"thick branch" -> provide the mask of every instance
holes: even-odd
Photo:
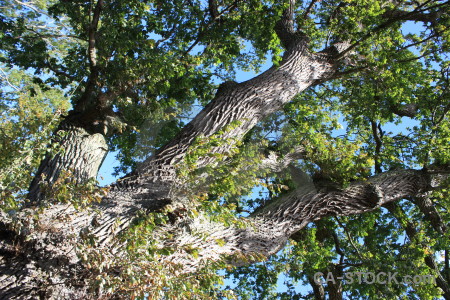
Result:
[[[99,169],[108,151],[108,146],[104,136],[98,133],[92,134],[82,127],[75,126],[69,122],[64,122],[60,124],[57,132],[54,137],[54,143],[59,145],[61,148],[57,149],[58,153],[50,153],[43,159],[29,188],[28,199],[31,205],[35,205],[44,198],[43,185],[50,187],[59,179],[62,172],[69,172],[71,181],[74,184],[85,182],[92,178],[96,178]]]
[[[433,23],[437,21],[444,13],[444,10],[435,11],[435,12],[426,13],[421,11],[417,11],[415,10],[411,12],[399,10],[400,9],[393,9],[395,10],[390,10],[386,11],[383,15],[383,17],[390,19],[401,20],[406,20],[420,22],[429,23]],[[447,4],[444,5],[448,5],[448,2]]]
[[[202,262],[218,260],[223,255],[232,255],[237,253],[248,254],[256,253],[268,256],[277,253],[285,244],[291,235],[297,232],[312,221],[328,216],[342,216],[362,213],[372,211],[387,203],[422,193],[432,188],[431,174],[427,171],[409,170],[400,170],[385,173],[374,177],[366,182],[354,183],[344,190],[325,193],[299,193],[295,191],[274,201],[256,213],[252,218],[252,225],[244,229],[228,227],[209,221],[197,219],[189,223],[190,233],[184,231],[167,245],[180,247],[192,245],[199,249],[199,256],[194,263],[191,256],[178,252],[172,255],[167,259],[171,262],[185,266],[187,272],[193,272]],[[223,246],[219,246],[215,241],[219,238],[227,243]],[[238,265],[242,264],[242,260],[232,260],[231,263]]]
[[[325,300],[325,291],[323,286],[321,282],[320,281],[316,282],[313,277],[314,276],[308,276],[308,281],[313,289],[314,297],[315,300]]]
[[[289,0],[289,6],[283,13],[280,19],[275,26],[275,30],[282,44],[285,49],[289,49],[296,39],[301,38],[301,35],[296,32],[294,28],[294,20],[295,0]]]
[[[155,173],[162,169],[169,169],[181,161],[196,138],[201,136],[208,137],[216,133],[220,130],[225,130],[220,136],[225,141],[223,145],[210,150],[213,153],[225,153],[257,123],[274,112],[279,110],[297,94],[320,81],[325,81],[333,77],[336,72],[337,66],[327,53],[314,54],[309,52],[305,41],[300,39],[295,41],[285,53],[282,61],[278,67],[273,67],[256,77],[248,81],[240,83],[231,83],[223,84],[212,101],[169,143],[160,149],[155,156],[144,162],[138,170],[139,177],[155,178]],[[198,168],[215,162],[215,157],[201,157],[197,163]],[[228,125],[233,125],[230,129],[226,131]]]
[[[431,224],[435,230],[441,234],[445,233],[447,229],[447,227],[444,223],[440,215],[431,199],[425,195],[420,195],[420,196],[412,198],[413,200],[412,201],[419,209],[424,215],[426,220],[428,220]]]
[[[395,106],[391,106],[390,108],[393,113],[401,117],[406,117],[413,118],[417,115],[418,111],[418,107],[416,104],[412,103],[411,104],[407,104]]]
[[[291,219],[289,226],[286,230],[294,232],[302,228],[311,221],[319,219],[327,216],[340,216],[363,213],[374,210],[386,203],[401,199],[409,195],[422,193],[430,188],[430,182],[429,175],[426,171],[406,170],[401,170],[384,173],[374,177],[366,182],[353,184],[341,191],[334,191],[326,193],[312,193],[304,195],[298,195],[294,192],[287,196],[280,199],[274,204],[266,208],[260,214],[264,215],[264,219],[279,220],[279,222],[286,222],[286,218]]]
[[[102,10],[103,6],[103,0],[98,0],[98,1],[93,12],[92,22],[91,23],[89,27],[88,36],[89,36],[88,43],[89,63],[90,61],[91,68],[93,68],[97,66],[96,47],[96,35],[100,18],[100,14]]]
[[[382,173],[382,170],[380,162],[380,155],[382,144],[382,133],[381,129],[377,124],[376,122],[372,121],[371,122],[372,133],[375,141],[375,172],[378,174]]]

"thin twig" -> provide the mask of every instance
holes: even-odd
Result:
[[[315,4],[321,0],[312,0],[302,16],[302,19],[306,19],[311,12]]]
[[[1,73],[2,71],[3,76],[0,75],[1,78],[5,80],[8,85],[16,91],[18,92],[21,90],[15,86],[11,83],[10,83],[8,79],[8,75],[4,72],[2,68],[0,68]]]

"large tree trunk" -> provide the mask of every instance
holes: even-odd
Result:
[[[41,211],[31,207],[18,212],[2,213],[0,220],[0,252],[1,258],[0,295],[1,299],[33,299],[37,298],[66,299],[87,299],[101,297],[113,297],[100,289],[91,290],[89,283],[99,274],[99,269],[90,269],[86,264],[83,255],[103,253],[109,267],[106,271],[121,272],[120,261],[125,261],[124,245],[118,242],[117,236],[126,229],[139,212],[159,211],[170,203],[172,207],[172,218],[170,224],[162,225],[148,239],[156,239],[165,232],[172,232],[170,239],[157,240],[160,247],[169,247],[176,250],[162,259],[162,263],[179,264],[176,274],[198,271],[206,262],[220,260],[224,256],[230,257],[230,263],[238,265],[246,262],[235,255],[249,255],[268,256],[275,253],[284,246],[290,236],[311,222],[325,216],[358,214],[377,209],[383,204],[427,191],[433,186],[429,171],[404,170],[383,174],[363,183],[355,183],[343,191],[319,192],[312,190],[294,191],[255,213],[249,220],[252,225],[245,228],[224,225],[213,221],[203,214],[193,219],[182,213],[183,209],[190,209],[184,194],[173,192],[176,184],[175,165],[185,156],[189,146],[199,136],[209,136],[238,120],[236,126],[222,134],[223,139],[233,138],[239,139],[263,118],[278,110],[298,93],[319,82],[325,81],[335,76],[338,61],[332,59],[341,51],[345,51],[346,47],[332,47],[320,53],[311,53],[304,38],[299,34],[293,32],[289,24],[281,24],[277,31],[287,49],[280,66],[272,68],[252,80],[238,84],[225,84],[219,90],[215,98],[182,132],[139,168],[136,175],[122,180],[113,185],[103,201],[79,212],[70,204],[53,204]],[[95,175],[107,150],[106,143],[101,135],[90,134],[82,129],[69,127],[68,132],[60,141],[66,152],[44,161],[29,191],[34,200],[41,198],[38,183],[41,174],[46,174],[47,183],[53,183],[64,168],[72,171],[80,182]],[[197,162],[198,167],[213,163],[213,159],[204,157]],[[227,144],[213,149],[214,152],[225,153],[231,145]],[[197,248],[198,256],[192,256],[186,247]],[[77,253],[77,247],[86,244],[86,240],[90,240],[90,247],[86,247]]]
[[[45,198],[45,187],[51,188],[60,177],[62,172],[66,172],[67,180],[75,184],[83,183],[90,179],[97,177],[98,171],[108,151],[108,147],[105,137],[99,133],[91,133],[79,126],[73,125],[67,121],[63,121],[54,136],[54,140],[51,146],[57,146],[51,151],[57,153],[49,153],[41,163],[37,172],[30,186],[28,198],[33,206]]]

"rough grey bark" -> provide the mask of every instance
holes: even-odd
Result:
[[[325,216],[355,214],[374,210],[385,204],[412,195],[420,194],[433,187],[432,174],[426,171],[403,170],[380,175],[367,182],[353,184],[345,190],[328,193],[303,192],[299,194],[295,191],[283,197],[258,213],[252,218],[252,226],[245,228],[227,227],[201,216],[193,220],[183,215],[173,223],[162,227],[161,231],[170,231],[175,233],[172,239],[163,241],[164,246],[176,246],[178,250],[165,258],[165,261],[182,265],[180,272],[194,272],[208,261],[221,259],[222,255],[247,254],[272,255],[284,246],[289,237],[312,221]],[[138,203],[128,202],[112,193],[110,198],[93,209],[77,212],[71,205],[55,205],[46,210],[38,220],[31,219],[25,213],[32,213],[31,209],[16,214],[16,228],[4,228],[3,234],[8,233],[16,239],[2,239],[2,275],[0,279],[0,293],[6,300],[9,293],[20,298],[14,292],[28,290],[31,299],[40,293],[48,293],[53,296],[62,294],[69,298],[75,298],[80,294],[87,292],[87,286],[83,284],[87,276],[73,245],[82,242],[82,235],[95,236],[96,248],[111,251],[114,258],[114,236],[126,228],[138,209],[143,207]],[[197,248],[199,255],[195,258],[184,250],[186,245]],[[216,242],[219,238],[225,241],[225,245],[220,245]],[[238,265],[244,262],[238,260],[229,261]],[[9,217],[2,215],[2,223]],[[86,293],[93,297],[99,294]],[[49,270],[53,271],[50,279]]]
[[[323,286],[321,282],[316,282],[313,277],[308,276],[308,281],[312,287],[315,300],[325,300],[325,291]]]
[[[201,135],[208,137],[234,122],[239,122],[237,126],[222,135],[223,140],[234,138],[238,140],[255,125],[264,118],[281,108],[296,95],[314,84],[319,80],[330,78],[335,74],[338,62],[332,60],[333,47],[324,52],[313,54],[308,49],[306,40],[298,38],[297,42],[286,51],[280,66],[274,66],[257,77],[242,83],[228,83],[222,86],[216,96],[180,133],[176,138],[159,150],[155,157],[150,158],[141,168],[139,172],[144,173],[155,166],[154,161],[162,165],[173,165],[180,161],[195,138]],[[198,162],[199,168],[211,162],[206,158]],[[222,147],[216,151],[227,151]]]
[[[413,198],[412,202],[415,204],[424,215],[425,219],[430,222],[434,229],[441,234],[443,234],[447,231],[447,227],[435,206],[435,205],[428,195],[424,195],[422,196]]]
[[[60,176],[62,171],[70,172],[70,179],[76,184],[84,182],[92,178],[96,178],[99,169],[108,151],[108,147],[105,138],[102,134],[98,133],[93,134],[81,127],[73,125],[68,122],[62,122],[54,136],[54,140],[52,144],[58,147],[53,149],[54,153],[49,154],[41,163],[30,186],[28,198],[34,205],[44,198],[42,186],[52,186]]]
[[[238,122],[232,129],[222,134],[223,139],[239,139],[263,118],[278,110],[296,95],[312,85],[329,80],[335,76],[339,60],[334,59],[348,53],[349,44],[343,43],[333,46],[319,53],[310,53],[305,37],[292,29],[292,2],[291,9],[277,26],[277,32],[286,50],[280,66],[272,68],[251,80],[241,83],[223,85],[212,102],[169,143],[139,168],[136,175],[124,179],[114,184],[102,202],[79,212],[71,204],[54,204],[41,211],[31,208],[8,214],[2,212],[0,219],[0,272],[0,297],[6,299],[34,299],[38,298],[61,299],[86,299],[111,296],[99,290],[91,290],[88,281],[92,275],[79,257],[76,247],[88,237],[95,243],[95,249],[107,251],[113,260],[121,255],[116,236],[127,228],[139,211],[152,212],[170,204],[177,208],[190,209],[185,196],[176,189],[175,165],[184,157],[193,141],[200,136],[210,136],[226,126]],[[312,221],[328,216],[358,214],[378,209],[381,205],[407,197],[420,195],[437,185],[432,179],[434,173],[448,170],[430,169],[421,171],[413,170],[403,170],[388,172],[365,182],[354,183],[345,189],[331,192],[317,192],[313,189],[299,189],[275,200],[249,218],[251,225],[245,228],[231,227],[212,221],[204,214],[192,219],[179,213],[170,224],[162,226],[154,233],[170,231],[174,233],[171,239],[160,241],[162,247],[168,246],[178,250],[164,258],[163,262],[180,264],[180,272],[194,272],[203,266],[205,262],[222,259],[224,255],[230,257],[230,263],[238,265],[246,262],[232,256],[236,254],[256,254],[264,256],[272,255],[284,246],[289,237]],[[49,182],[54,182],[62,169],[75,167],[76,182],[94,176],[106,152],[103,136],[87,133],[79,128],[73,128],[61,142],[67,150],[66,154],[47,159],[38,171],[38,175],[46,173]],[[30,197],[40,198],[36,179],[31,186]],[[197,166],[201,167],[214,162],[210,157],[198,160]],[[194,257],[184,250],[187,245],[198,249],[198,256]],[[230,146],[224,145],[211,150],[220,153],[226,152]],[[218,238],[224,241],[222,246],[217,243]]]

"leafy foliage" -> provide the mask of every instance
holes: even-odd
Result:
[[[7,209],[15,209],[20,202],[25,201],[25,192],[32,178],[32,172],[36,169],[48,150],[47,143],[59,121],[62,114],[69,110],[69,103],[61,90],[52,88],[41,83],[38,77],[34,77],[23,71],[15,69],[9,69],[3,66],[2,96],[0,104],[1,117],[0,133],[1,137],[0,154],[0,192],[1,198],[0,207]]]
[[[17,209],[25,201],[28,185],[42,157],[49,152],[58,151],[46,145],[62,116],[101,95],[113,95],[107,102],[108,112],[117,117],[118,125],[106,133],[110,149],[117,152],[120,164],[115,173],[127,172],[173,138],[196,112],[210,102],[220,82],[235,79],[237,71],[258,71],[268,58],[277,66],[284,51],[273,29],[287,5],[281,1],[137,1],[107,1],[97,10],[100,1],[68,1],[38,0],[29,2],[1,1],[0,96],[0,207],[5,210]],[[261,161],[270,151],[285,157],[298,144],[306,151],[293,165],[309,175],[319,191],[340,190],[355,181],[363,181],[377,173],[395,169],[420,168],[450,163],[449,85],[450,81],[448,2],[440,1],[354,1],[296,1],[295,26],[309,37],[309,50],[318,52],[342,40],[352,43],[352,52],[339,67],[341,77],[325,83],[318,83],[251,130],[243,141],[236,143],[222,138],[230,128],[224,128],[211,137],[199,137],[178,169],[181,191],[189,196],[192,215],[203,214],[226,225],[245,226],[241,218],[297,186],[289,172],[276,173],[261,166]],[[224,262],[208,265],[193,277],[170,277],[179,266],[163,266],[158,260],[175,250],[160,245],[155,237],[167,222],[168,211],[142,216],[121,236],[124,254],[111,265],[112,254],[96,249],[88,234],[78,253],[92,272],[93,288],[125,296],[174,299],[195,298],[288,299],[314,299],[314,290],[322,288],[329,294],[337,287],[346,298],[379,299],[399,297],[411,299],[437,299],[441,292],[435,285],[391,284],[368,284],[340,280],[320,286],[312,280],[316,272],[339,274],[353,272],[397,272],[402,275],[443,274],[449,284],[449,230],[439,232],[429,213],[423,210],[416,199],[407,199],[393,206],[359,216],[329,218],[317,221],[293,236],[288,246],[266,262],[228,271],[228,277],[237,279],[234,287],[219,289],[224,280],[215,271],[228,267]],[[49,192],[50,198],[83,207],[100,198],[102,192],[93,182],[77,186],[66,184],[66,173]],[[444,188],[422,196],[430,201],[444,228],[450,225],[450,189]],[[203,168],[197,168],[198,161],[209,158],[218,162]],[[213,148],[230,144],[227,153],[213,153]],[[313,290],[305,292],[298,285],[310,285]],[[281,280],[285,282],[285,291],[278,291]],[[184,251],[196,256],[196,247]],[[429,259],[434,259],[436,268],[430,266]]]
[[[161,259],[176,251],[184,251],[195,257],[196,253],[195,248],[173,249],[161,245],[163,239],[171,239],[170,235],[160,230],[169,220],[166,213],[162,212],[148,215],[143,212],[131,226],[117,238],[120,245],[118,251],[119,257],[106,249],[97,249],[96,242],[88,233],[84,236],[85,244],[79,247],[79,255],[90,271],[93,283],[91,288],[98,291],[102,291],[105,295],[126,296],[134,299],[138,298],[157,299],[163,298],[174,299],[187,298],[212,299],[230,294],[220,290],[220,286],[223,278],[215,274],[215,270],[226,267],[223,261],[207,265],[197,274],[190,274],[174,277],[172,274],[180,271],[181,266],[170,262],[161,263]],[[154,239],[149,239],[148,236],[154,236]]]

